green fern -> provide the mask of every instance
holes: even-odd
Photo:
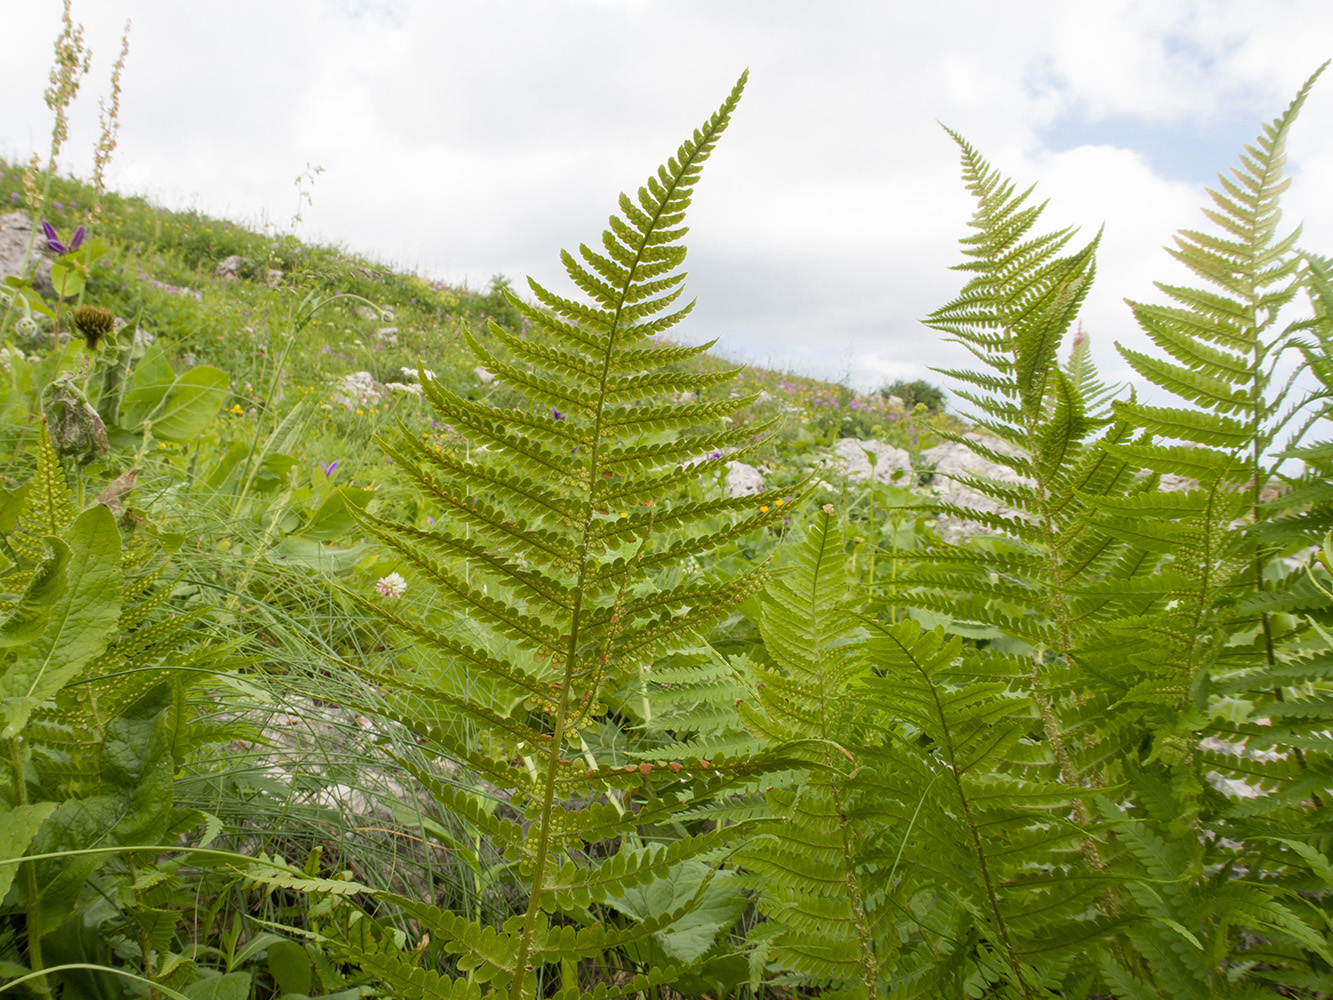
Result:
[[[1161,285],[1172,306],[1131,305],[1162,356],[1120,349],[1137,373],[1181,402],[1171,407],[1132,398],[1110,404],[1080,337],[1064,367],[1054,357],[1092,270],[1081,254],[1059,256],[1070,234],[1028,235],[1038,213],[964,144],[964,174],[979,201],[975,235],[963,241],[976,277],[929,321],[968,347],[988,370],[954,372],[984,427],[1010,448],[970,447],[1024,477],[1018,485],[967,481],[1017,516],[941,507],[1004,534],[985,543],[936,547],[924,554],[908,603],[1021,640],[1026,665],[1012,664],[1004,689],[1034,704],[1038,717],[1015,728],[1017,747],[1035,739],[1073,800],[1082,854],[1029,855],[1030,868],[1062,872],[1073,922],[1082,923],[1090,944],[1117,935],[1085,983],[1131,996],[1259,996],[1262,982],[1309,985],[1328,959],[1327,907],[1298,902],[1322,886],[1317,862],[1330,837],[1323,803],[1330,779],[1327,635],[1316,630],[1329,606],[1310,571],[1280,561],[1315,541],[1329,494],[1318,473],[1327,446],[1306,441],[1327,413],[1328,385],[1306,396],[1276,371],[1284,351],[1300,349],[1317,380],[1328,375],[1329,318],[1326,267],[1278,231],[1283,144],[1313,79],[1212,193],[1220,236],[1182,232],[1174,255],[1213,286],[1206,290]],[[1068,934],[1035,932],[1053,947],[1012,944],[1031,930],[1005,916],[1002,891],[970,908],[984,919],[977,932],[1008,962],[1003,980],[1023,992],[1068,983]],[[1230,801],[1212,788],[1221,777],[1248,781],[1259,796]],[[903,690],[890,711],[924,730],[934,698],[912,715]],[[1010,781],[1019,771],[1001,755],[989,761],[987,780]],[[1314,315],[1283,322],[1302,289],[1309,289]],[[1303,479],[1284,477],[1280,462],[1298,455],[1311,461]],[[963,853],[936,873],[957,894],[949,874],[969,866]],[[1017,853],[978,837],[973,870],[988,852]],[[930,821],[945,829],[966,811],[958,804]],[[1274,499],[1264,491],[1283,481],[1296,488]],[[1022,809],[1024,796],[1013,789],[1004,807]],[[965,804],[968,792],[951,770],[948,777]],[[1162,493],[1166,476],[1186,487]]]
[[[567,274],[587,301],[571,301],[530,280],[537,306],[509,297],[531,332],[518,335],[491,323],[486,340],[467,334],[478,361],[522,401],[506,408],[465,399],[422,372],[425,399],[441,418],[470,440],[468,458],[444,455],[407,433],[385,450],[440,515],[430,532],[362,513],[362,524],[489,637],[489,650],[513,650],[502,656],[401,618],[380,607],[381,616],[439,655],[465,662],[501,694],[488,705],[463,692],[429,688],[386,673],[376,679],[391,689],[398,718],[478,776],[503,787],[525,824],[482,823],[529,894],[525,910],[499,927],[464,924],[432,907],[413,907],[417,918],[438,930],[456,957],[458,972],[516,998],[535,995],[544,966],[589,955],[609,945],[573,947],[575,929],[551,922],[663,875],[673,865],[718,848],[729,835],[723,829],[638,851],[640,832],[778,763],[700,755],[619,763],[599,757],[593,734],[603,720],[606,694],[633,685],[655,657],[697,643],[696,635],[756,591],[768,578],[763,567],[729,580],[687,580],[659,590],[652,585],[652,573],[699,557],[730,540],[782,518],[778,492],[740,499],[676,500],[689,482],[711,475],[721,459],[710,455],[739,455],[761,441],[768,425],[720,425],[751,401],[678,402],[735,375],[692,371],[687,363],[710,347],[657,346],[654,341],[689,313],[692,303],[680,306],[683,223],[702,166],[724,129],[741,94],[744,76],[716,114],[632,197],[622,198],[598,249],[561,254]],[[403,995],[436,996],[443,985],[417,985],[408,959],[388,959],[383,949],[351,948],[352,957],[383,970],[395,960]],[[431,725],[429,720],[449,713],[471,719],[479,737],[472,741],[458,728]]]
[[[776,820],[740,854],[739,862],[751,873],[764,915],[780,929],[766,931],[766,960],[789,985],[817,986],[851,996],[874,997],[887,957],[882,914],[873,912],[861,844],[867,832],[852,819],[853,805],[848,776],[862,744],[869,715],[858,700],[847,696],[869,672],[863,630],[848,608],[848,581],[843,539],[834,526],[833,505],[826,505],[797,552],[794,570],[769,586],[763,597],[761,627],[768,664],[755,665],[750,696],[737,707],[750,729],[768,741],[793,743],[810,740],[813,767],[795,787],[776,787],[768,792],[768,806]]]

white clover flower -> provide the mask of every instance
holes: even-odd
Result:
[[[397,598],[402,596],[406,589],[406,581],[399,573],[395,572],[377,580],[376,589],[379,594],[388,598]]]

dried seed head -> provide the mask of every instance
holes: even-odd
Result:
[[[96,306],[80,306],[73,312],[73,324],[75,328],[84,339],[86,345],[89,350],[97,350],[101,341],[113,334],[115,323],[115,316],[110,310]]]

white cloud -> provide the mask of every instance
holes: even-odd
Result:
[[[399,0],[237,0],[225,6],[158,0],[74,0],[97,59],[77,109],[63,167],[87,175],[97,110],[125,16],[135,20],[125,81],[124,128],[110,180],[168,203],[285,225],[297,207],[294,179],[310,163],[326,168],[311,188],[302,233],[478,288],[496,271],[559,284],[558,249],[596,238],[621,188],[633,189],[718,104],[742,68],[753,70],[746,97],[700,187],[691,221],[691,290],[701,301],[684,335],[697,342],[722,334],[721,350],[816,372],[839,374],[851,350],[859,382],[924,374],[926,365],[960,360],[914,322],[954,294],[962,276],[949,271],[972,209],[958,179],[956,150],[936,120],[965,134],[996,167],[1050,199],[1047,225],[1081,224],[1089,235],[1105,220],[1098,283],[1084,317],[1102,361],[1114,365],[1109,342],[1137,337],[1121,297],[1152,295],[1150,281],[1173,273],[1162,247],[1176,228],[1200,224],[1201,188],[1155,173],[1149,149],[1092,144],[1068,150],[1048,149],[1055,124],[1078,119],[1087,135],[1101,118],[1179,127],[1188,136],[1252,117],[1253,127],[1279,113],[1308,73],[1329,55],[1333,7],[1315,0],[1255,4],[1236,0],[901,4],[861,2],[508,0],[503,4]],[[46,145],[50,122],[40,97],[60,16],[55,4],[25,5],[5,15],[10,56],[0,65],[0,153],[18,157]],[[1333,164],[1333,75],[1314,91],[1291,142],[1290,218],[1305,217],[1312,245],[1333,252],[1333,211],[1318,182]]]

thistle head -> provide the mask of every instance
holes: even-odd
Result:
[[[73,324],[78,333],[83,337],[87,349],[91,351],[97,350],[102,340],[111,336],[115,326],[115,316],[110,310],[96,306],[85,305],[73,310]]]

